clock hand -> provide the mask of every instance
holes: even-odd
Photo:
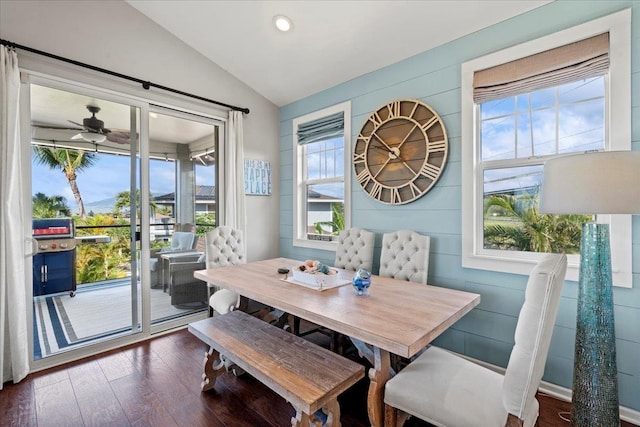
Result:
[[[401,160],[403,165],[408,169],[415,175],[418,173],[412,169],[404,160]]]
[[[399,157],[399,151],[398,147],[395,147],[391,148],[374,132],[372,132],[372,136],[375,136],[376,138],[383,146],[382,148],[389,152],[389,158],[391,159],[395,159]]]
[[[399,149],[404,143],[405,143],[408,138],[418,125],[416,124],[414,124],[414,126],[406,135],[400,144],[399,144],[395,147]]]
[[[391,158],[388,158],[385,163],[384,163],[373,177],[375,179],[382,171],[389,162],[390,162]]]

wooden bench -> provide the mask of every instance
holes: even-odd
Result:
[[[291,421],[293,426],[322,426],[322,421],[314,414],[321,409],[327,416],[326,426],[340,426],[340,412],[337,397],[364,376],[364,367],[339,355],[240,311],[233,311],[226,314],[202,320],[189,324],[189,331],[208,345],[211,349],[205,354],[203,380],[201,386],[203,391],[211,389],[215,385],[215,380],[224,370],[224,364],[220,359],[220,353],[285,399],[295,408],[297,414]]]

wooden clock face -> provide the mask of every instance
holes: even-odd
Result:
[[[411,202],[426,194],[434,185],[443,171],[448,153],[448,139],[442,119],[428,105],[416,100],[395,100],[374,111],[365,122],[356,140],[353,156],[353,163],[357,181],[372,198],[386,204],[399,205]]]

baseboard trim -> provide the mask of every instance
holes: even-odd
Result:
[[[555,398],[570,403],[572,391],[564,387],[544,381],[542,381],[538,390]],[[620,418],[625,421],[640,426],[640,412],[620,405]],[[455,353],[464,358],[501,374],[505,374],[505,368],[490,364],[467,356]]]

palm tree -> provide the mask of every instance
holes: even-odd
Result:
[[[124,191],[117,194],[115,199],[114,212],[115,214],[119,214],[123,209],[130,209],[131,205],[131,191]],[[140,204],[140,192],[138,188],[136,191],[136,205],[139,206]],[[150,201],[150,207],[155,210],[157,207],[157,205],[151,196]]]
[[[77,185],[77,173],[94,164],[97,156],[93,153],[89,153],[82,150],[63,149],[40,146],[33,146],[34,158],[40,164],[45,165],[54,170],[61,170],[64,174],[68,181],[78,206],[79,214],[81,218],[86,218],[86,214],[80,191]]]
[[[71,216],[71,212],[69,207],[66,202],[65,198],[62,196],[48,196],[38,191],[32,199],[32,209],[34,218],[50,218],[62,216]]]
[[[491,213],[498,213],[510,220],[484,226],[484,235],[485,245],[494,248],[504,250],[515,250],[539,252],[579,253],[581,229],[583,223],[590,220],[589,215],[543,215],[538,212],[538,194],[511,195],[503,194],[486,197],[484,201],[484,215],[486,219]]]
[[[332,203],[332,219],[329,221],[322,221],[314,223],[315,230],[317,234],[324,234],[325,232],[323,226],[331,227],[331,235],[338,235],[344,228],[344,203]]]

